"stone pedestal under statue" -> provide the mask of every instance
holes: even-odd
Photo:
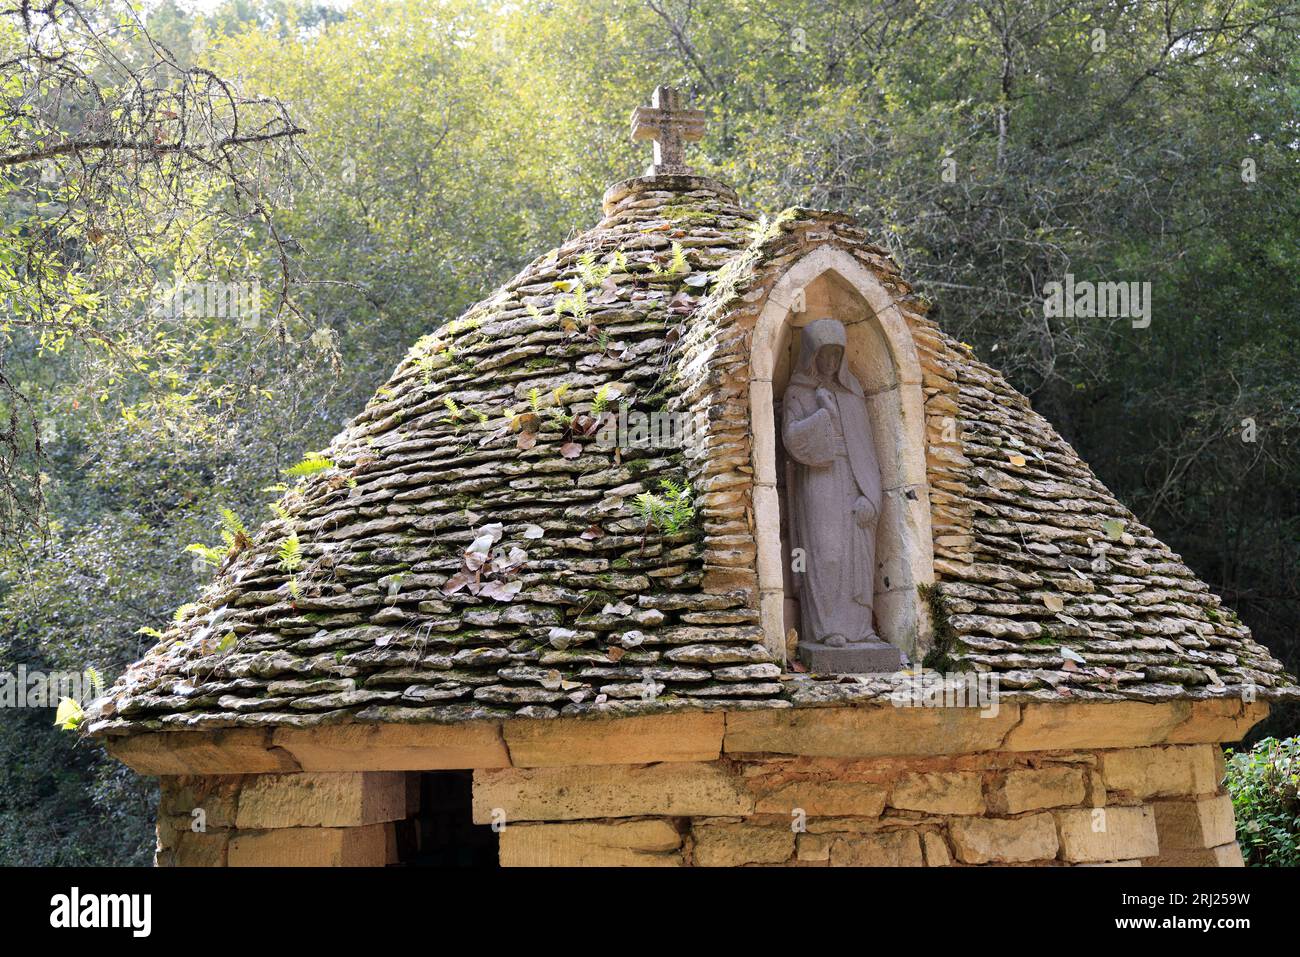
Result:
[[[881,640],[853,643],[838,647],[815,642],[800,640],[798,647],[798,659],[814,674],[862,674],[893,673],[898,671],[902,665],[902,654],[897,648]]]

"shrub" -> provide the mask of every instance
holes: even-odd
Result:
[[[1228,754],[1226,783],[1233,801],[1239,843],[1248,864],[1252,866],[1300,866],[1300,736],[1287,739],[1265,738],[1249,751]]]

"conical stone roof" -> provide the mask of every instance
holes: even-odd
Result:
[[[749,334],[772,284],[794,261],[828,245],[870,268],[895,297],[922,366],[935,588],[922,590],[934,624],[931,666],[998,673],[1003,693],[1014,699],[1075,700],[1300,696],[1282,668],[1203,584],[1111,495],[1071,448],[1000,375],[939,329],[883,250],[842,214],[795,208],[769,219],[743,209],[732,189],[702,176],[658,174],[611,186],[598,225],[539,258],[466,314],[422,339],[279,504],[280,513],[240,545],[162,639],[89,710],[86,730],[97,735],[205,728],[467,720],[518,716],[782,707],[866,701],[889,694],[888,680],[787,673],[764,644],[758,601],[747,378]],[[607,449],[593,431],[617,407],[684,412],[699,428],[694,448]],[[648,526],[637,496],[669,497],[664,482],[690,487],[692,513]]]

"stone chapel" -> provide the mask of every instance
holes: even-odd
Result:
[[[1219,598],[1117,500],[1024,397],[937,325],[885,250],[844,214],[798,207],[759,217],[729,187],[686,166],[686,144],[702,138],[705,118],[664,87],[633,115],[633,137],[655,141],[648,172],[608,188],[596,226],[541,256],[481,303],[420,339],[362,411],[308,465],[249,543],[240,543],[162,639],[89,709],[82,730],[139,773],[161,779],[156,862],[161,865],[1107,865],[1240,865],[1231,803],[1223,788],[1221,743],[1239,741],[1275,700],[1300,698],[1300,689]]]

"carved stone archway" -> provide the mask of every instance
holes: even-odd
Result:
[[[795,329],[814,319],[830,315],[844,323],[849,334],[848,362],[864,387],[882,471],[884,503],[878,529],[876,616],[879,635],[917,661],[928,647],[931,626],[917,586],[933,582],[933,555],[925,451],[925,425],[921,370],[909,328],[886,286],[864,265],[843,250],[822,246],[793,263],[772,288],[752,335],[749,383],[758,572],[764,643],[781,660],[785,660],[788,611],[779,483],[779,424],[775,410],[788,374]]]

